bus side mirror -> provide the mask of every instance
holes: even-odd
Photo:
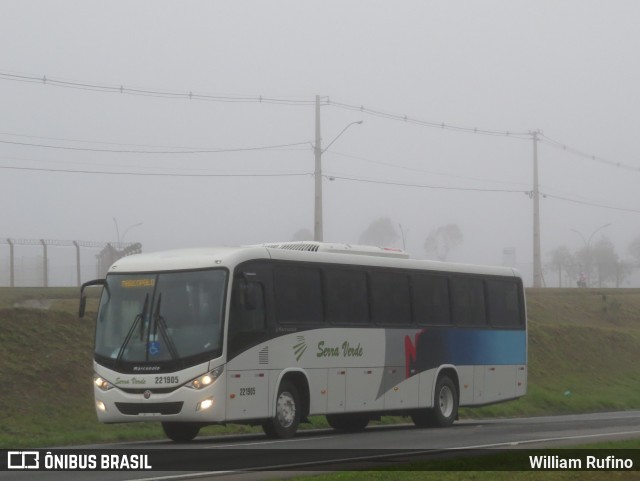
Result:
[[[103,286],[107,285],[105,279],[98,279],[89,281],[81,285],[80,296],[79,309],[78,314],[80,318],[84,317],[86,308],[86,300],[87,300],[85,292],[85,288],[92,286],[96,286],[98,285]]]
[[[85,313],[86,305],[86,295],[82,295],[80,299],[79,310],[78,314],[79,318],[83,318]]]

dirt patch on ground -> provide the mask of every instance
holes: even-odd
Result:
[[[53,299],[28,299],[28,300],[17,302],[13,304],[13,307],[18,308],[42,309],[46,310],[50,309],[53,304],[57,300]]]

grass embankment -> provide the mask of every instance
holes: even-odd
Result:
[[[96,422],[92,394],[92,357],[94,316],[90,312],[84,320],[77,319],[77,289],[69,288],[40,289],[0,288],[0,384],[3,389],[0,399],[0,447],[33,447],[124,440],[162,438],[159,424],[102,425]],[[639,289],[609,290],[548,289],[528,291],[529,341],[529,394],[520,400],[479,409],[462,409],[461,417],[508,416],[633,409],[640,408],[640,293]],[[47,310],[13,306],[31,299],[54,299]],[[230,432],[247,432],[252,429],[242,426],[204,428],[203,434]],[[315,426],[324,426],[324,417],[313,418]],[[95,311],[97,300],[92,298],[87,309]]]

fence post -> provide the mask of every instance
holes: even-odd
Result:
[[[41,239],[40,241],[43,247],[43,273],[44,287],[48,287],[48,262],[47,249],[47,245],[44,239]]]
[[[10,287],[15,287],[15,272],[14,251],[14,244],[12,240],[8,238],[7,237],[7,241],[10,247]]]
[[[76,250],[76,257],[77,277],[77,284],[79,288],[81,285],[81,277],[80,256],[80,247],[77,241],[73,241],[73,245],[75,246]]]

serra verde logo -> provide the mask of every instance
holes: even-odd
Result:
[[[341,345],[329,346],[326,345],[326,341],[323,340],[318,342],[317,346],[316,357],[321,358],[342,357],[346,358],[351,357],[363,357],[363,349],[359,342],[356,346],[352,346],[348,341],[344,341]],[[297,342],[293,347],[295,357],[297,362],[299,360],[307,349],[308,345],[304,336],[297,336]]]
[[[325,341],[321,341],[318,343],[316,356],[319,358],[326,357],[363,357],[363,349],[359,343],[355,346],[351,346],[348,341],[344,341],[341,346],[325,347]]]

